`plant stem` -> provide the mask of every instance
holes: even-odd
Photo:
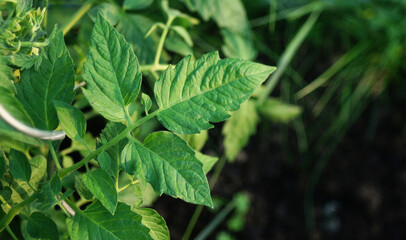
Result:
[[[12,231],[8,225],[7,224],[6,229],[10,235],[13,239],[14,240],[18,240],[18,239],[14,233]]]
[[[48,45],[48,41],[44,41],[46,42],[20,42],[20,46],[23,47],[43,47],[47,45]]]
[[[317,4],[312,13],[308,18],[302,27],[289,44],[287,48],[282,55],[278,64],[278,68],[275,73],[271,75],[271,78],[266,82],[265,89],[258,98],[258,105],[261,106],[273,90],[283,74],[289,65],[293,57],[316,22],[322,10],[321,11]]]
[[[159,64],[156,65],[152,64],[150,65],[141,65],[140,67],[142,72],[143,71],[163,71],[167,69],[170,65],[162,64],[163,65]]]
[[[54,161],[56,167],[59,172],[62,168],[60,164],[54,148],[52,142],[48,142],[51,154]]]
[[[135,124],[130,125],[124,130],[114,138],[99,148],[94,151],[79,162],[67,168],[63,169],[59,172],[59,177],[63,177],[68,174],[78,169],[87,163],[94,158],[103,151],[106,150],[116,144],[124,138],[128,136],[126,135],[140,125],[156,116],[159,112],[159,110],[156,111],[142,118],[134,123]]]
[[[37,199],[37,194],[34,193],[29,197],[23,201],[18,204],[14,205],[10,211],[0,220],[0,232],[4,230],[10,223],[13,219],[21,210],[25,208],[25,206],[33,202]]]
[[[170,16],[167,21],[164,29],[163,30],[158,46],[153,65],[156,66],[160,65],[159,64],[159,62],[162,52],[165,40],[169,30],[170,26],[172,23],[174,19],[175,18]]]
[[[70,30],[84,15],[92,6],[93,5],[93,1],[86,1],[81,7],[75,14],[72,18],[63,28],[63,35],[65,36]]]
[[[224,207],[221,211],[209,224],[209,225],[202,230],[196,237],[195,240],[202,240],[207,239],[207,238],[215,229],[227,216],[235,207],[236,204],[235,201],[231,201],[225,208]]]

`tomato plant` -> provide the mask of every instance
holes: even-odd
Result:
[[[59,239],[169,239],[169,232],[164,219],[152,208],[141,207],[144,195],[149,185],[157,195],[166,194],[190,203],[213,207],[206,175],[218,159],[199,152],[206,130],[213,127],[212,123],[224,121],[235,110],[234,119],[248,116],[247,122],[256,123],[256,104],[249,98],[276,68],[240,58],[220,58],[217,51],[201,54],[197,59],[187,51],[193,43],[185,27],[198,23],[197,19],[170,7],[167,1],[156,3],[155,8],[163,11],[165,22],[150,23],[149,19],[126,12],[144,9],[154,1],[124,1],[123,5],[112,1],[107,3],[87,2],[73,15],[72,21],[62,27],[46,25],[47,15],[53,15],[47,6],[47,1],[6,1],[0,4],[4,9],[1,21],[0,49],[1,53],[0,106],[0,173],[2,177],[0,231],[7,230],[12,237],[17,238],[9,226],[20,215],[21,233],[24,238]],[[215,12],[199,12],[205,20],[212,18],[220,25],[227,44],[235,43],[231,38],[250,43],[252,36],[247,25],[240,25]],[[88,11],[94,22],[88,39],[68,50],[64,37]],[[248,139],[232,137],[239,121],[230,121],[224,128],[224,134],[231,137],[227,141],[227,158],[233,159]],[[101,116],[108,122],[96,140],[87,128],[88,122],[95,115]],[[165,46],[185,56],[174,65],[169,65]],[[145,126],[156,118],[164,130],[156,131]],[[186,0],[189,9],[201,11],[208,8]],[[127,22],[141,21],[140,29],[131,29]],[[235,57],[230,46],[225,45],[223,50],[227,56]],[[132,201],[128,202],[123,195],[129,188]],[[251,127],[241,134],[250,136],[255,129]],[[256,52],[246,53],[246,59],[252,59]],[[141,44],[133,43],[137,37]]]

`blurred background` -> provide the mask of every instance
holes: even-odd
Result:
[[[184,55],[193,54],[197,58],[205,53],[218,50],[222,57],[237,57],[279,67],[240,110],[224,123],[216,124],[215,128],[196,136],[187,136],[189,143],[206,154],[220,158],[208,176],[215,205],[214,209],[201,208],[167,196],[157,198],[152,193],[143,197],[144,204],[153,206],[166,220],[172,239],[214,239],[221,240],[246,239],[406,239],[406,101],[406,0],[319,0],[170,0],[169,6],[190,16],[173,22],[179,29],[169,31],[161,63],[176,64]],[[50,0],[47,15],[47,33],[56,25],[65,26],[82,10],[82,15],[64,37],[75,63],[78,83],[80,81],[95,16],[99,10],[132,45],[141,64],[152,64],[161,31],[154,23],[167,21],[160,0],[100,1]],[[88,105],[79,95],[75,105],[85,110],[91,137],[99,136],[106,123],[102,117],[89,110]],[[150,131],[163,128],[157,122],[151,122],[139,131],[138,138],[142,139]],[[156,76],[146,73],[143,89],[150,92]],[[120,200],[132,202],[131,193],[123,193]]]

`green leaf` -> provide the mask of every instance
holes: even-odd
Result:
[[[18,100],[14,95],[14,85],[5,86],[1,86],[2,78],[0,81],[0,104],[15,118],[28,125],[34,125],[32,120],[21,104]],[[14,129],[6,123],[0,118],[0,138],[2,139],[7,137],[21,142],[33,145],[40,145],[41,143],[40,141],[34,138],[28,136]],[[4,78],[6,84],[3,84],[7,85],[9,81],[5,80]]]
[[[222,132],[225,137],[224,140],[225,154],[227,158],[231,161],[235,160],[236,157],[241,150],[246,146],[249,141],[250,137],[255,134],[259,118],[256,111],[256,107],[254,101],[248,100],[242,104],[240,109],[232,114],[232,116],[228,119],[224,125]]]
[[[272,121],[277,122],[286,123],[293,119],[297,117],[302,113],[302,109],[298,106],[285,103],[284,103],[277,99],[272,98],[268,98],[260,108],[260,111],[264,116]]]
[[[145,8],[152,4],[153,0],[135,0],[137,1],[131,0],[125,0],[123,4],[123,8],[126,10],[140,10]]]
[[[202,168],[202,164],[195,156],[194,150],[189,147],[184,140],[172,133],[163,131],[161,132],[154,132],[147,136],[143,144],[136,141],[130,142],[123,151],[122,156],[122,164],[125,170],[131,174],[135,172],[139,180],[149,182],[158,194],[165,193],[191,203],[201,204],[212,207],[213,205],[210,195],[210,189]]]
[[[31,170],[32,170],[31,177],[29,182],[31,186],[35,187],[41,182],[45,175],[47,166],[47,161],[45,157],[41,155],[37,155],[30,160]],[[10,203],[16,204],[21,202],[27,198],[27,197],[33,193],[33,190],[28,186],[28,182],[15,179],[10,177],[11,179],[8,185],[10,186],[12,191],[12,195],[10,201]],[[6,174],[4,178],[6,178]]]
[[[109,155],[109,159],[105,154],[100,155],[97,159],[102,169],[103,169],[111,176],[117,178],[119,170],[120,162],[120,158],[121,152],[127,144],[128,140],[129,139],[125,138],[110,148],[105,152]],[[101,140],[99,145],[105,144],[111,140],[115,137],[127,127],[120,123],[109,122],[103,130],[101,136],[100,135]]]
[[[49,239],[53,240],[54,239],[58,239],[58,230],[56,224],[49,218],[43,214],[39,212],[33,212],[29,217],[29,219],[27,225],[27,230],[30,236],[34,238]]]
[[[194,150],[199,151],[203,148],[208,138],[208,131],[206,130],[204,130],[197,134],[182,135],[178,135],[187,142],[189,146],[193,148]]]
[[[93,194],[90,191],[85,185],[82,180],[82,178],[79,174],[75,176],[75,188],[81,197],[85,199],[89,200],[93,198]]]
[[[39,205],[37,208],[38,210],[45,211],[54,207],[59,201],[57,197],[61,191],[62,189],[62,185],[59,178],[58,174],[54,174],[49,181],[40,183],[39,192],[37,203],[38,201]]]
[[[0,179],[3,177],[6,171],[6,165],[5,158],[2,156],[0,156]]]
[[[111,177],[107,173],[107,172],[102,169],[97,169],[90,172],[85,173],[82,178],[84,184],[93,194],[106,208],[110,213],[114,215],[118,203],[117,198],[117,192],[113,181]]]
[[[49,39],[50,43],[45,47],[43,59],[38,71],[32,68],[22,72],[20,84],[17,87],[17,96],[23,106],[29,115],[33,118],[35,126],[42,129],[53,130],[57,127],[59,123],[56,111],[53,105],[54,100],[65,102],[70,104],[74,98],[75,94],[73,90],[74,86],[74,77],[73,62],[65,45],[62,32],[55,27]]]
[[[142,218],[141,223],[150,229],[150,236],[155,240],[169,240],[170,236],[168,228],[164,219],[154,210],[150,208],[140,208],[133,211],[142,216]]]
[[[170,34],[165,41],[164,46],[165,44],[165,49],[166,49],[173,52],[183,56],[186,56],[190,54],[193,54],[193,49],[182,40],[182,38],[175,34]]]
[[[150,109],[152,105],[152,102],[150,97],[146,94],[142,93],[142,96],[141,103],[143,106],[146,114],[148,114],[148,112]]]
[[[104,116],[108,120],[116,122],[122,121],[126,119],[126,106],[135,100],[140,89],[142,78],[138,61],[133,51],[122,35],[120,34],[99,14],[95,25],[92,32],[91,45],[87,60],[84,65],[84,73],[83,77],[87,84],[87,89],[83,89],[84,94],[94,109]]]
[[[219,159],[218,157],[215,157],[203,154],[197,151],[195,151],[196,157],[201,163],[202,161],[203,166],[203,170],[206,175],[210,170],[211,170],[214,165]]]
[[[150,19],[142,15],[126,13],[120,15],[120,20],[117,26],[117,31],[124,35],[125,39],[131,44],[138,59],[140,64],[149,64],[154,61],[154,57],[156,52],[155,47],[154,39],[157,37],[155,33],[152,33],[149,37],[145,38],[145,35],[148,30],[153,24],[154,22]]]
[[[71,139],[76,140],[80,140],[84,138],[86,131],[86,120],[84,114],[78,109],[66,103],[58,101],[54,101],[54,103],[60,123],[67,136]]]
[[[184,40],[187,45],[192,46],[193,46],[193,42],[191,37],[188,32],[184,27],[180,26],[172,26],[171,29],[175,32]]]
[[[116,212],[113,216],[109,211],[108,212],[98,200],[87,207],[85,211],[76,213],[73,219],[67,219],[68,231],[72,240],[89,240],[93,239],[114,240],[126,240],[130,239],[145,240],[150,240],[152,239],[149,234],[149,229],[141,223],[142,219],[140,215],[130,210],[130,207],[122,203],[118,203]]]
[[[31,166],[26,156],[22,153],[14,149],[10,150],[9,160],[9,164],[10,174],[15,178],[19,180],[25,181],[29,181],[31,177]]]
[[[203,56],[196,61],[190,56],[188,56],[181,60],[174,69],[168,68],[160,77],[155,86],[154,92],[159,108],[157,116],[159,121],[168,129],[179,134],[189,134],[198,133],[203,130],[213,127],[209,122],[219,122],[224,120],[229,117],[228,111],[236,111],[241,103],[248,99],[254,91],[276,68],[239,59],[226,59],[220,60],[217,52],[213,52]]]

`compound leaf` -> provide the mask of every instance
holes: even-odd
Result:
[[[130,207],[122,203],[118,203],[116,212],[113,216],[109,211],[108,212],[98,200],[87,207],[85,211],[76,213],[73,219],[68,219],[67,222],[69,234],[72,240],[88,240],[92,239],[115,240],[125,240],[129,239],[146,240],[154,239],[149,235],[149,229],[142,224],[142,217],[138,214],[130,210]]]
[[[194,150],[189,147],[185,141],[173,133],[161,131],[152,133],[147,136],[143,144],[136,141],[131,141],[122,152],[122,164],[125,170],[131,174],[135,172],[139,179],[149,182],[157,193],[161,194],[165,193],[175,197],[178,197],[188,202],[205,205],[211,207],[213,206],[208,183],[202,168],[202,164],[195,156]]]
[[[91,44],[87,60],[84,65],[84,73],[83,77],[87,84],[87,89],[83,89],[84,94],[89,101],[93,108],[110,121],[118,122],[124,120],[126,115],[126,106],[135,100],[140,89],[141,83],[141,73],[137,58],[129,44],[125,41],[124,37],[115,30],[99,13],[91,35]]]
[[[54,101],[54,103],[60,123],[67,136],[73,140],[80,140],[84,138],[86,131],[86,120],[84,114],[78,109],[66,103],[58,101]]]
[[[165,221],[156,211],[150,208],[140,208],[133,211],[142,216],[142,218],[141,223],[150,229],[150,236],[155,240],[169,240],[170,238],[169,231]]]
[[[97,169],[90,172],[85,173],[82,177],[83,182],[85,185],[93,194],[106,208],[111,214],[115,213],[118,201],[117,198],[117,193],[112,179],[107,172],[102,169]]]
[[[64,41],[62,32],[55,27],[49,39],[50,43],[45,47],[43,59],[41,64],[37,70],[31,68],[22,72],[21,81],[17,88],[17,97],[29,115],[33,118],[35,126],[42,129],[53,130],[58,126],[58,120],[56,111],[53,104],[54,99],[71,104],[74,97],[74,77],[73,62],[70,56]]]
[[[27,231],[30,236],[34,238],[49,239],[53,240],[54,239],[58,239],[58,230],[56,224],[49,218],[43,214],[39,212],[33,212],[29,217],[27,225]]]
[[[9,162],[10,174],[16,179],[24,181],[29,181],[31,177],[31,166],[26,156],[22,153],[14,149],[11,149],[10,152],[9,158]]]
[[[219,122],[224,120],[229,117],[228,112],[237,110],[242,102],[248,99],[258,85],[259,86],[276,68],[239,59],[226,59],[220,60],[217,52],[213,52],[202,56],[196,62],[190,55],[181,60],[174,69],[168,68],[161,76],[155,85],[154,93],[159,107],[157,115],[158,119],[167,129],[180,134],[193,134],[212,127],[211,122]]]
[[[240,109],[232,114],[232,116],[228,119],[224,125],[222,132],[225,137],[224,140],[225,154],[229,161],[233,161],[242,148],[244,148],[249,141],[249,139],[252,135],[256,133],[256,130],[259,119],[258,115],[256,111],[255,104],[253,101],[248,100],[242,104]]]

